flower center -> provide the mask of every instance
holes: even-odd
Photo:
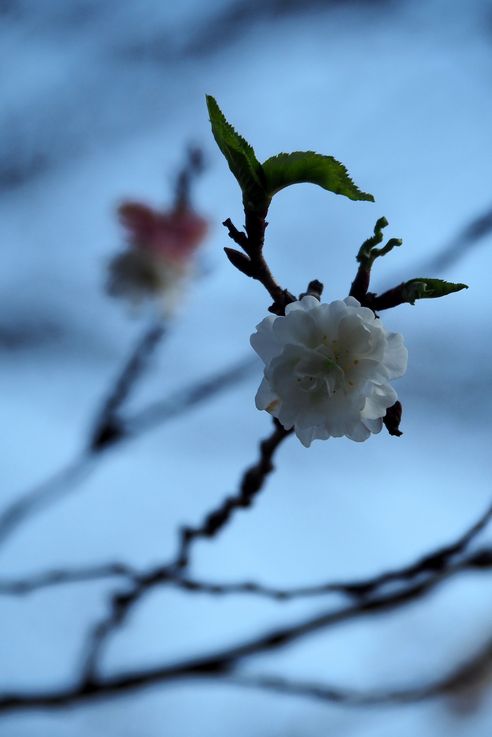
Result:
[[[343,369],[332,359],[327,356],[323,353],[316,353],[306,359],[300,360],[295,369],[296,380],[300,389],[306,392],[313,393],[322,393],[331,396],[337,392],[337,390],[345,387],[345,375]]]

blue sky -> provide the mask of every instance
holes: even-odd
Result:
[[[471,219],[490,209],[492,28],[488,3],[410,2],[318,4],[297,14],[244,13],[238,28],[229,20],[240,5],[232,0],[203,4],[188,0],[173,8],[156,0],[142,2],[21,0],[6,5],[0,28],[1,101],[0,238],[2,249],[0,334],[3,419],[2,505],[70,459],[77,451],[106,386],[148,318],[104,294],[105,268],[122,241],[113,208],[125,196],[160,205],[171,200],[172,178],[190,141],[203,145],[210,165],[196,189],[196,205],[212,222],[198,277],[147,377],[132,399],[134,409],[249,353],[249,336],[268,308],[268,295],[230,266],[221,252],[228,239],[219,224],[228,216],[241,225],[240,193],[211,137],[204,101],[205,92],[215,95],[227,116],[265,158],[282,150],[314,149],[342,160],[362,189],[375,193],[376,204],[354,203],[305,184],[281,193],[271,207],[266,254],[279,281],[298,294],[313,277],[326,283],[326,300],[345,296],[354,273],[356,250],[382,214],[390,220],[388,235],[402,237],[405,243],[376,266],[373,286],[385,287],[400,279],[431,275],[468,283],[470,289],[442,300],[403,306],[383,317],[388,327],[403,333],[409,348],[409,370],[397,387],[405,409],[402,439],[379,435],[361,446],[344,439],[315,444],[307,452],[292,437],[279,454],[278,469],[253,510],[239,517],[216,544],[198,544],[194,573],[227,580],[254,578],[282,586],[366,574],[407,562],[423,551],[454,538],[479,514],[490,498],[490,235],[442,273],[420,274],[420,267],[461,232]],[[235,489],[240,473],[255,457],[257,440],[269,432],[268,418],[255,410],[253,400],[260,373],[214,401],[110,454],[87,483],[63,502],[33,519],[0,551],[2,575],[117,558],[143,566],[169,557],[178,525],[197,520],[214,503]],[[314,736],[324,732],[365,737],[491,734],[491,701],[465,719],[438,703],[389,711],[356,712],[288,698],[211,685],[186,684],[62,714],[14,716],[0,722],[0,733],[14,737],[80,737],[101,732],[121,736],[220,737],[231,732],[259,737]],[[445,671],[490,636],[490,583],[484,578],[463,577],[427,600],[390,617],[353,624],[251,665],[362,688],[405,685]],[[322,606],[314,602],[286,606],[242,599],[217,601],[162,590],[147,599],[108,651],[107,669],[157,662],[249,634]],[[73,676],[81,655],[81,633],[102,613],[109,584],[82,585],[2,602],[0,654],[2,688],[58,683]]]

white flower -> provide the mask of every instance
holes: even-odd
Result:
[[[380,321],[370,309],[362,307],[353,297],[323,305],[311,295],[287,305],[285,316],[265,318],[257,327],[257,332],[251,336],[251,345],[265,364],[264,375],[256,396],[256,406],[276,417],[285,429],[294,428],[297,436],[306,448],[314,440],[345,436],[359,442],[380,431],[386,411],[398,398],[389,381],[404,374],[407,364],[407,352],[400,334],[387,332]]]

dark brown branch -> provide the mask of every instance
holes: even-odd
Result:
[[[202,174],[205,168],[205,164],[203,152],[200,148],[191,146],[188,150],[185,162],[176,179],[175,196],[175,209],[177,210],[189,208],[191,204],[191,189],[198,176]]]
[[[272,460],[275,452],[284,439],[291,434],[293,430],[285,430],[278,420],[274,419],[274,430],[270,436],[260,443],[260,456],[256,464],[250,467],[243,475],[238,493],[225,499],[216,509],[209,513],[198,527],[185,527],[181,530],[180,539],[180,545],[176,562],[177,566],[182,569],[188,566],[191,546],[197,540],[201,538],[214,538],[230,520],[237,510],[250,508],[257,494],[261,491],[268,476],[274,469]]]
[[[273,299],[273,303],[268,309],[275,314],[284,315],[287,304],[296,300],[295,296],[280,286],[274,278],[267,263],[264,258],[263,253],[264,236],[267,225],[265,218],[262,214],[254,213],[246,211],[246,233],[238,230],[233,224],[230,218],[224,221],[223,225],[227,228],[229,236],[233,241],[243,249],[249,258],[248,266],[244,266],[240,270],[263,285]]]
[[[124,426],[119,416],[119,411],[145,369],[150,357],[165,334],[166,328],[162,323],[150,326],[139,340],[121,369],[108,396],[97,413],[94,429],[89,444],[89,452],[97,453],[120,440],[125,433]]]
[[[260,596],[280,601],[319,596],[334,593],[342,594],[351,598],[363,598],[374,594],[386,585],[409,583],[420,577],[433,575],[442,572],[464,553],[492,517],[492,505],[481,515],[479,519],[454,542],[422,556],[413,563],[403,567],[387,571],[377,576],[347,581],[332,581],[320,584],[290,588],[279,588],[251,581],[231,583],[209,582],[183,576],[180,570],[168,565],[152,569],[148,572],[139,572],[126,564],[113,563],[96,566],[45,572],[15,580],[0,580],[0,595],[15,595],[29,593],[38,589],[60,584],[117,576],[122,576],[138,586],[141,581],[150,581],[153,585],[164,583],[187,591],[217,595],[237,595],[247,594]],[[470,568],[486,568],[492,565],[492,549],[483,549],[463,561],[463,565]]]
[[[349,292],[349,296],[351,296],[358,300],[360,304],[366,306],[366,295],[367,295],[370,283],[371,269],[365,263],[361,263],[358,268],[356,275],[351,285]]]
[[[352,598],[365,598],[377,592],[385,586],[392,584],[404,584],[425,576],[430,576],[444,572],[469,546],[492,518],[492,505],[490,505],[480,517],[454,542],[441,547],[418,558],[415,562],[403,567],[389,570],[377,576],[358,580],[325,583],[288,589],[280,589],[254,582],[244,582],[227,584],[209,583],[183,578],[175,583],[188,590],[219,595],[232,594],[253,594],[281,601],[323,595],[331,593],[339,593]],[[492,561],[492,552],[484,550],[465,561],[468,567],[488,567]]]
[[[183,527],[180,533],[177,552],[170,562],[139,577],[132,588],[113,597],[111,608],[108,616],[96,624],[89,636],[86,662],[84,670],[84,682],[94,682],[102,650],[111,634],[122,624],[131,608],[147,593],[153,588],[176,578],[178,573],[189,565],[191,548],[196,541],[202,538],[213,538],[226,526],[237,511],[250,507],[274,467],[272,462],[275,451],[286,437],[291,434],[292,430],[285,430],[275,418],[273,419],[274,430],[269,437],[260,443],[260,452],[258,461],[246,470],[241,481],[239,491],[233,496],[229,496],[204,517],[203,522],[196,527]]]
[[[306,292],[300,294],[299,299],[301,299],[305,296],[313,296],[321,302],[321,297],[324,289],[324,285],[319,280],[315,279],[310,281],[307,288]]]
[[[336,610],[329,610],[286,626],[246,640],[236,645],[195,658],[160,667],[127,672],[102,679],[94,677],[69,688],[42,692],[5,693],[0,698],[0,713],[31,709],[53,709],[122,694],[155,684],[175,682],[184,678],[208,677],[215,678],[234,678],[234,670],[243,660],[284,647],[330,627],[382,612],[389,612],[418,599],[432,591],[445,580],[467,568],[462,563],[442,573],[437,574],[424,583],[415,584],[403,590],[358,602]],[[303,695],[316,695],[306,690],[300,690]],[[477,569],[483,568],[478,559]],[[267,682],[258,686],[267,687]],[[236,682],[241,683],[241,675]]]
[[[23,596],[44,589],[68,584],[83,583],[117,577],[127,578],[130,583],[136,581],[138,577],[138,572],[126,564],[118,563],[113,563],[70,569],[57,569],[23,578],[9,580],[0,578],[0,595]]]
[[[38,485],[22,494],[5,508],[0,514],[0,545],[4,544],[7,539],[14,533],[25,520],[74,490],[84,481],[91,472],[94,465],[94,457],[89,453],[84,451],[65,467]]]
[[[480,679],[489,674],[492,666],[492,641],[488,641],[477,653],[442,677],[422,685],[393,690],[358,691],[353,689],[346,689],[322,683],[290,679],[275,675],[251,675],[233,674],[224,678],[229,682],[244,686],[286,694],[306,697],[332,703],[363,707],[368,706],[385,706],[411,704],[416,703],[440,696],[459,697],[461,691],[480,683]]]
[[[375,311],[382,311],[387,309],[391,309],[405,303],[409,302],[405,288],[405,283],[402,283],[397,286],[381,294],[368,293],[365,298],[364,304]]]
[[[56,501],[77,487],[90,473],[94,464],[95,457],[102,451],[124,439],[125,431],[117,413],[144,370],[150,355],[164,334],[164,325],[151,326],[138,341],[122,368],[108,396],[96,414],[95,428],[87,448],[71,463],[41,484],[23,494],[6,508],[0,515],[0,546],[28,518]]]
[[[193,383],[164,400],[154,403],[121,422],[122,431],[113,436],[111,445],[106,445],[106,451],[112,450],[123,442],[127,442],[137,436],[181,415],[249,377],[259,364],[256,359],[249,357],[200,382]],[[4,543],[18,528],[27,519],[71,492],[86,479],[105,455],[84,450],[74,461],[39,485],[23,493],[0,513],[0,545]]]
[[[94,456],[114,445],[127,437],[127,431],[121,418],[119,412],[128,396],[145,369],[150,357],[165,333],[165,327],[162,323],[149,327],[139,340],[117,376],[100,408],[95,413],[95,423],[87,447],[73,462],[37,487],[24,493],[0,514],[0,545],[27,517],[54,502],[64,494],[64,489],[70,490],[83,479],[92,468]],[[175,190],[175,208],[189,206],[192,184],[205,167],[201,150],[197,148],[190,148],[187,153],[185,162],[176,179]]]
[[[147,407],[140,410],[125,420],[125,427],[129,437],[137,436],[141,433],[155,428],[231,388],[240,382],[245,380],[259,370],[259,364],[257,358],[248,356],[230,365],[224,369],[204,379],[192,383],[183,389],[179,390],[168,398],[153,403]]]

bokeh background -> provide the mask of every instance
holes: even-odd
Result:
[[[239,191],[211,137],[204,101],[205,92],[215,95],[228,117],[255,147],[260,160],[282,150],[315,149],[344,161],[360,188],[375,193],[376,204],[350,202],[308,185],[294,187],[276,197],[269,216],[267,256],[280,282],[299,293],[314,276],[325,282],[327,300],[345,296],[354,273],[356,250],[382,214],[390,220],[389,236],[402,236],[405,245],[376,265],[374,286],[384,288],[403,278],[434,276],[468,283],[471,289],[441,300],[405,305],[384,316],[386,325],[405,334],[410,356],[408,372],[397,387],[404,406],[403,437],[376,436],[361,446],[344,439],[315,444],[308,451],[292,438],[279,451],[277,470],[252,511],[238,516],[217,543],[198,543],[192,572],[209,579],[234,580],[252,578],[281,586],[378,573],[453,539],[478,516],[490,499],[491,237],[484,220],[481,237],[470,237],[469,224],[491,211],[492,5],[486,0],[220,0],[165,3],[158,0],[3,0],[0,4],[0,160],[2,507],[76,456],[109,383],[149,317],[104,294],[107,262],[123,243],[114,208],[122,198],[133,197],[161,207],[172,198],[173,179],[189,141],[204,147],[209,167],[195,189],[195,204],[213,223],[196,279],[168,337],[130,403],[136,409],[249,354],[248,337],[269,306],[265,291],[230,267],[221,250],[228,240],[219,223],[226,217],[242,223]],[[261,369],[220,397],[110,453],[83,486],[24,525],[0,551],[1,576],[116,559],[143,566],[166,560],[173,550],[177,526],[198,520],[211,505],[235,489],[242,470],[255,458],[257,440],[269,432],[269,418],[254,409],[253,399]],[[85,737],[96,734],[123,737],[221,737],[232,733],[257,737],[490,735],[492,728],[492,698],[486,696],[474,710],[460,714],[445,701],[388,709],[352,709],[212,684],[182,683],[68,711],[3,717],[0,732],[7,737]],[[421,684],[446,672],[490,637],[492,582],[485,576],[466,575],[404,610],[337,628],[247,666],[367,689]],[[108,650],[107,670],[149,664],[210,649],[322,608],[326,600],[280,604],[243,598],[213,599],[164,589],[149,596]],[[105,611],[110,581],[49,590],[0,603],[0,690],[66,683],[74,678],[87,627]]]

